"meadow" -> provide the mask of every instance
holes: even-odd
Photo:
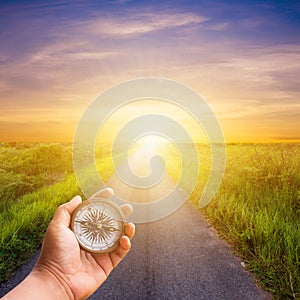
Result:
[[[300,277],[299,273],[300,235],[300,144],[228,144],[225,174],[219,190],[213,200],[201,211],[218,232],[221,237],[231,244],[233,251],[243,259],[248,270],[253,273],[262,287],[272,293],[275,299],[300,299]],[[80,192],[72,168],[72,152],[71,145],[51,144],[2,144],[0,148],[0,226],[1,230],[0,243],[0,282],[7,280],[14,270],[33,254],[40,245],[47,226],[57,206]],[[206,182],[210,167],[209,146],[197,145],[199,156],[201,160],[199,178],[189,201],[196,207]],[[104,146],[96,151],[98,169],[104,179],[109,177],[113,171],[108,148]],[[180,175],[176,155],[171,150],[167,158],[167,170],[175,180]]]
[[[214,198],[205,208],[200,210],[217,231],[219,235],[232,245],[232,249],[245,261],[246,269],[253,273],[262,287],[273,294],[274,299],[300,299],[300,167],[300,144],[232,144],[227,146],[226,168],[222,183],[218,192]],[[204,161],[197,185],[190,198],[191,203],[197,205],[206,180],[209,167],[209,161]],[[207,153],[207,147],[198,147],[199,155]]]
[[[0,145],[0,229],[0,283],[8,279],[10,275],[34,253],[41,244],[44,235],[47,227],[57,207],[61,204],[67,201],[76,195],[82,195],[73,172],[72,157],[72,145],[68,144],[64,145],[60,144],[24,144],[8,143]],[[113,172],[113,166],[109,156],[109,148],[105,146],[96,148],[97,165],[99,171],[104,178],[108,178]],[[84,153],[82,158],[84,161]]]

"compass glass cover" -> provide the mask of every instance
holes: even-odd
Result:
[[[87,200],[83,202],[77,207],[72,216],[71,226],[80,245],[85,249],[91,252],[101,253],[110,252],[114,250],[119,245],[119,241],[124,232],[125,218],[120,208],[110,201],[103,199],[96,199],[94,200]]]

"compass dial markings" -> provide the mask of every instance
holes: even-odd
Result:
[[[121,210],[114,204],[106,200],[92,199],[84,203],[74,212],[74,216],[72,218],[72,228],[81,246],[87,250],[101,253],[111,251],[119,244],[119,240],[123,233],[125,219]]]

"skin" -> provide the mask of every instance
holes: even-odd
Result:
[[[52,220],[49,225],[44,239],[40,257],[30,274],[15,288],[2,298],[4,300],[12,299],[16,300],[20,299],[24,300],[47,299],[55,300],[70,299],[85,299],[97,290],[107,278],[112,270],[117,266],[130,250],[131,246],[130,240],[134,235],[135,229],[134,224],[129,223],[125,225],[125,235],[121,238],[119,247],[111,253],[100,254],[90,253],[81,249],[73,232],[70,228],[71,217],[72,213],[75,209],[82,201],[81,196],[77,196],[70,201],[58,207]],[[112,189],[107,188],[97,193],[97,196],[104,198],[110,198],[113,193]],[[126,204],[121,207],[126,217],[132,212],[132,207]]]

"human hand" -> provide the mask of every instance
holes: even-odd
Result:
[[[59,207],[50,223],[45,236],[40,257],[32,272],[45,277],[59,282],[68,298],[73,299],[85,299],[95,291],[106,279],[112,270],[116,267],[129,251],[131,246],[130,240],[134,234],[135,228],[133,224],[125,224],[125,235],[121,238],[119,246],[112,253],[99,254],[87,252],[81,249],[73,232],[70,228],[71,214],[82,201],[80,196],[76,196],[75,198]],[[111,198],[113,191],[108,188],[97,193],[97,196],[104,198]],[[132,211],[131,206],[126,204],[121,206],[126,218]]]

